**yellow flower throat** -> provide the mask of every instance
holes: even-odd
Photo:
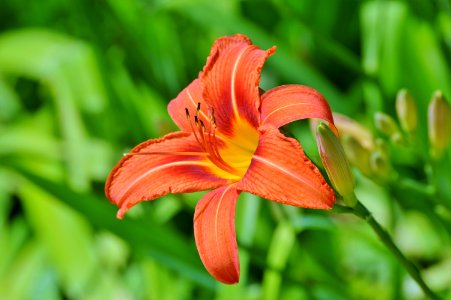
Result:
[[[203,151],[207,154],[204,161],[211,172],[221,178],[237,181],[243,177],[247,170],[251,162],[254,153],[258,145],[259,136],[258,131],[245,120],[241,118],[235,119],[232,123],[232,136],[221,134],[220,132],[216,133],[216,122],[213,111],[210,119],[210,123],[206,126],[197,116],[200,109],[199,103],[194,118],[194,123],[190,120],[191,127],[194,134]],[[186,109],[187,117],[190,119],[188,109]]]

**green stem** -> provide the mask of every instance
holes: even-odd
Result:
[[[413,263],[404,256],[404,255],[394,243],[390,236],[374,218],[365,206],[359,201],[358,201],[352,212],[355,215],[368,223],[383,243],[393,254],[404,267],[406,270],[419,285],[425,294],[431,299],[440,299],[428,286],[424,281],[419,271]]]

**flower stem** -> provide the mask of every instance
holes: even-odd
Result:
[[[393,254],[399,262],[403,265],[406,270],[422,289],[425,295],[432,299],[440,299],[429,287],[424,281],[419,271],[413,263],[404,256],[404,255],[395,244],[390,236],[384,228],[376,221],[372,215],[364,205],[359,201],[358,201],[355,207],[352,209],[352,213],[368,223],[377,235],[382,242]]]

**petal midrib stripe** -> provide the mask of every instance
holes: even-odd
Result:
[[[218,254],[221,253],[221,248],[219,242],[219,237],[218,239],[219,234],[218,229],[219,213],[222,202],[226,194],[229,190],[229,189],[233,187],[235,185],[231,185],[226,188],[225,189],[221,195],[218,203],[216,207],[215,216],[215,222],[214,224],[216,244],[216,250]],[[233,257],[233,253],[230,253],[229,248],[228,246],[227,248],[227,252],[229,253],[229,257]],[[230,275],[230,271],[227,268],[226,271],[230,277],[233,277],[233,274],[232,276]]]
[[[303,179],[292,172],[277,164],[260,156],[256,155],[254,155],[254,159],[269,166],[278,170],[294,178],[302,183],[307,187],[315,194],[319,196],[320,198],[324,198],[324,195],[318,191],[318,187],[313,186],[308,182],[304,180]]]
[[[296,104],[291,104],[283,106],[280,107],[272,111],[268,114],[265,117],[262,121],[261,124],[263,125],[268,118],[275,113],[281,110],[294,106],[310,105],[312,103],[294,103]]]
[[[131,182],[127,187],[122,189],[123,193],[119,194],[118,199],[117,205],[122,206],[125,199],[130,193],[137,184],[144,178],[158,171],[162,170],[166,168],[177,166],[209,166],[208,162],[196,161],[181,161],[177,162],[173,162],[160,165],[157,166],[148,170]]]
[[[232,70],[231,79],[231,95],[232,107],[236,118],[239,119],[239,114],[236,96],[235,89],[235,84],[238,67],[240,64],[241,59],[247,48],[243,48],[243,50],[239,53],[238,57],[237,57]]]

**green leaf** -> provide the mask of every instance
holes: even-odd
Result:
[[[0,129],[4,122],[10,121],[12,119],[17,115],[21,108],[21,106],[18,95],[15,92],[3,79],[0,72],[0,100],[1,98],[0,105]]]
[[[68,295],[72,297],[79,297],[84,294],[94,277],[94,272],[98,267],[92,246],[92,234],[90,226],[83,217],[34,184],[24,182],[20,184],[19,192],[20,198],[25,208],[26,214],[31,223],[34,230],[37,235],[42,241],[50,255],[61,277],[62,282]]]
[[[0,72],[13,75],[29,77],[42,82],[49,88],[58,114],[59,128],[64,139],[64,152],[67,157],[68,179],[73,189],[86,190],[89,186],[89,173],[88,169],[91,163],[86,148],[88,144],[86,130],[81,117],[81,111],[98,112],[105,106],[106,102],[102,85],[94,56],[90,47],[82,42],[51,31],[40,29],[24,29],[0,34]],[[33,55],[30,55],[29,49],[33,49]]]
[[[94,227],[108,230],[127,241],[134,248],[143,250],[150,255],[160,263],[183,274],[192,280],[210,289],[214,288],[216,284],[213,278],[208,275],[201,263],[193,242],[188,243],[180,234],[169,228],[161,227],[150,220],[143,220],[139,221],[127,219],[120,221],[116,218],[116,209],[105,199],[99,199],[93,195],[80,193],[76,192],[61,184],[50,181],[31,172],[23,167],[17,165],[13,167],[17,172],[54,197],[65,203],[85,216],[91,223]]]
[[[25,247],[21,248],[18,252],[16,258],[7,271],[0,276],[0,299],[30,299],[34,284],[41,274],[41,272],[45,263],[46,251],[39,242],[33,240],[27,243]]]
[[[278,298],[279,292],[282,282],[281,271],[285,268],[287,261],[295,240],[295,231],[288,222],[280,222],[274,232],[269,250],[268,249],[267,263],[269,268],[265,270],[263,281],[263,299],[269,300]]]

